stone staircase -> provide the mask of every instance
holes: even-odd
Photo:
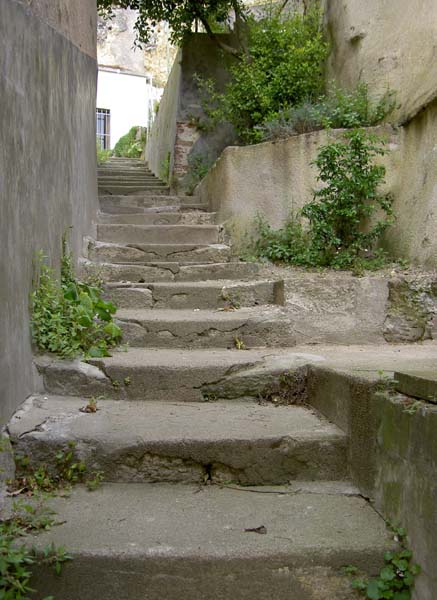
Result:
[[[348,436],[306,405],[277,406],[263,400],[281,372],[307,364],[309,355],[293,350],[293,331],[282,308],[284,298],[282,281],[261,279],[257,265],[234,260],[214,214],[188,197],[176,197],[137,160],[114,159],[99,169],[100,215],[97,240],[91,243],[82,270],[105,279],[108,294],[119,306],[118,318],[130,349],[115,351],[112,357],[84,363],[41,357],[36,362],[44,381],[45,393],[29,399],[10,425],[11,440],[20,452],[30,455],[34,464],[50,462],[69,441],[75,441],[77,454],[90,471],[101,471],[105,484],[92,494],[78,486],[68,499],[60,498],[52,501],[62,524],[34,539],[39,548],[52,541],[65,546],[74,557],[59,579],[41,569],[32,583],[61,600],[207,600],[342,600],[356,597],[340,568],[351,563],[371,574],[379,568],[384,551],[392,546],[383,521],[348,481]],[[97,413],[89,414],[80,411],[90,397],[99,397]]]

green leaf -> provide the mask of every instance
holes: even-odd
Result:
[[[382,596],[381,592],[380,583],[378,580],[372,580],[368,583],[366,591],[369,600],[381,600]]]
[[[121,328],[114,323],[110,321],[104,328],[104,332],[113,339],[117,339],[122,337],[122,332]]]

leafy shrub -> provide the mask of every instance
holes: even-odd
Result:
[[[322,182],[322,187],[315,192],[313,201],[305,205],[300,215],[308,219],[309,226],[307,231],[293,218],[284,229],[275,232],[262,220],[258,226],[259,238],[256,249],[260,257],[296,265],[341,268],[354,268],[358,266],[381,267],[385,263],[382,252],[372,252],[381,235],[392,222],[391,199],[378,193],[378,187],[384,180],[385,166],[374,164],[375,157],[385,153],[379,139],[361,130],[354,130],[345,134],[345,139],[322,146],[314,163],[319,169],[318,181]],[[371,218],[377,210],[386,216],[371,225]]]
[[[263,135],[263,139],[280,139],[292,135],[330,128],[347,128],[368,127],[380,124],[395,107],[394,92],[387,92],[376,101],[372,101],[369,95],[367,84],[361,82],[354,91],[350,92],[333,87],[330,94],[315,101],[306,101],[297,106],[289,107],[283,110],[272,120],[265,123],[259,128]]]
[[[320,14],[318,10],[310,10],[306,15],[296,14],[286,19],[274,15],[257,21],[249,19],[248,53],[242,57],[241,61],[234,63],[230,70],[231,80],[223,94],[212,93],[210,82],[204,87],[209,95],[206,112],[213,122],[228,121],[233,125],[240,139],[245,143],[253,143],[262,140],[262,132],[256,128],[266,121],[274,119],[284,107],[301,103],[308,98],[317,98],[323,91],[324,83],[323,64],[327,56],[328,47],[320,27]]]
[[[136,158],[140,158],[144,151],[146,142],[146,134],[144,129],[138,126],[135,126],[130,129],[128,133],[121,137],[116,144],[113,151],[114,156],[119,157]]]
[[[121,339],[121,330],[112,320],[117,308],[111,303],[103,300],[101,287],[77,280],[74,274],[72,256],[68,250],[65,235],[63,241],[63,254],[61,264],[61,276],[58,282],[55,271],[44,263],[43,255],[39,255],[39,276],[36,288],[31,295],[31,328],[34,342],[39,349],[57,354],[63,357],[73,357],[77,355],[92,357],[109,356],[108,349],[116,344]]]

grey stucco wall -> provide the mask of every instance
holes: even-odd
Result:
[[[43,250],[53,264],[58,265],[62,233],[72,225],[71,244],[77,258],[81,252],[83,235],[91,234],[97,206],[95,134],[96,61],[90,49],[95,42],[95,0],[81,0],[78,6],[81,10],[70,12],[71,19],[58,30],[53,15],[54,4],[61,11],[63,2],[51,2],[50,16],[44,12],[44,3],[36,3],[38,9],[35,13],[24,3],[13,0],[0,0],[0,253],[0,424],[5,422],[16,408],[33,390],[32,352],[29,325],[29,296],[32,284],[34,258],[37,251]],[[85,18],[90,36],[85,51],[80,50],[79,36],[74,34],[75,28],[79,30]],[[65,27],[70,28],[72,41],[65,34]]]

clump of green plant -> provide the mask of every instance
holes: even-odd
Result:
[[[340,128],[354,128],[374,126],[381,123],[391,113],[395,106],[394,93],[389,91],[376,100],[372,100],[366,83],[360,83],[354,91],[346,91],[332,85],[330,93],[314,101],[307,100],[296,106],[290,106],[280,111],[276,117],[260,126],[260,130],[263,134],[263,139],[279,139],[294,135],[323,129]]]
[[[299,220],[293,217],[285,228],[275,231],[262,219],[258,221],[259,238],[256,243],[256,251],[259,257],[290,264],[311,267],[330,267],[338,269],[382,268],[386,263],[385,253],[374,249],[382,234],[393,221],[393,216],[390,197],[379,193],[378,188],[384,181],[385,167],[374,162],[377,156],[385,153],[380,139],[361,130],[353,130],[344,134],[344,139],[322,146],[314,163],[319,169],[318,181],[323,184],[314,194],[313,201],[304,206],[299,216],[308,219],[308,228],[304,229]],[[377,210],[382,217],[375,222],[372,218]]]
[[[48,545],[40,552],[33,548],[23,545],[19,546],[16,539],[30,532],[45,530],[54,525],[53,512],[40,504],[32,504],[19,501],[14,503],[12,513],[8,518],[0,520],[0,598],[7,600],[30,600],[28,594],[32,594],[36,591],[29,586],[32,566],[37,564],[53,567],[57,575],[61,575],[62,565],[72,559],[63,547],[57,547],[53,544]],[[46,598],[43,600],[54,600],[52,596]]]
[[[129,131],[129,132],[120,138],[114,147],[113,155],[117,157],[136,158],[140,158],[144,151],[146,143],[146,133],[144,128],[138,126],[134,126]]]
[[[31,295],[31,325],[33,341],[40,350],[51,352],[63,357],[72,357],[80,355],[87,357],[96,357],[109,356],[109,348],[115,346],[121,338],[121,329],[112,321],[117,307],[102,298],[102,288],[76,279],[74,272],[72,255],[67,246],[66,236],[64,235],[62,245],[62,252],[60,280],[58,280],[54,270],[47,265],[42,254],[38,254],[38,276],[34,290]]]
[[[101,143],[99,139],[96,140],[97,163],[99,165],[100,165],[106,162],[107,162],[112,155],[112,151],[109,149],[103,149]]]
[[[161,163],[160,168],[160,179],[165,182],[169,184],[170,176],[171,156],[171,152],[168,152],[165,158]]]
[[[394,532],[402,547],[399,552],[387,552],[384,557],[385,565],[381,570],[378,577],[370,579],[361,578],[355,579],[352,583],[353,588],[359,591],[366,598],[370,600],[382,600],[386,599],[397,600],[411,600],[411,593],[414,586],[415,578],[421,571],[420,566],[416,564],[412,563],[412,553],[406,546],[406,533],[404,529],[399,528]]]
[[[286,18],[276,13],[258,20],[251,18],[247,19],[248,33],[247,45],[248,51],[230,67],[231,80],[222,94],[215,92],[211,82],[206,82],[203,87],[204,109],[213,124],[223,121],[230,122],[234,127],[242,143],[255,143],[262,140],[263,134],[258,127],[267,121],[275,119],[284,107],[301,104],[304,100],[319,97],[324,90],[324,70],[323,66],[328,54],[328,46],[321,27],[320,11],[311,8],[307,13],[294,15]]]
[[[201,154],[191,153],[188,158],[188,169],[186,177],[186,192],[188,195],[192,195],[197,185],[207,174],[213,162],[209,157]]]

